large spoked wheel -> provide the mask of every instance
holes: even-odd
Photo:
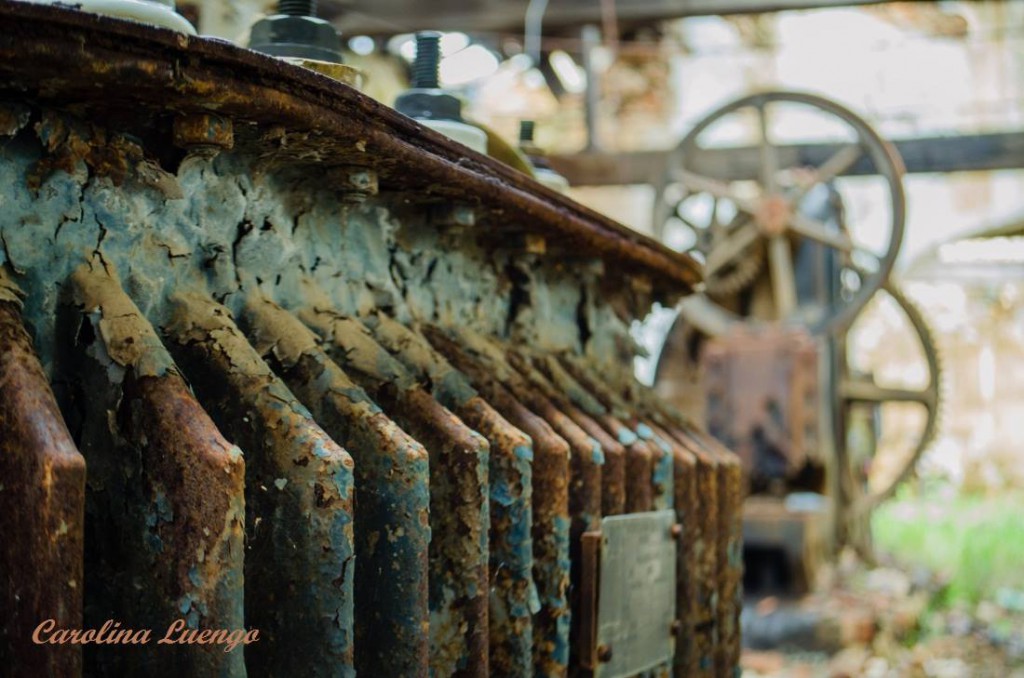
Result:
[[[903,165],[896,151],[861,118],[839,104],[811,94],[780,91],[750,95],[719,108],[696,125],[671,154],[656,200],[653,221],[656,237],[705,261],[705,294],[688,302],[688,306],[714,326],[723,327],[745,313],[727,299],[751,285],[762,273],[766,261],[773,311],[762,319],[804,323],[815,333],[844,331],[889,276],[903,239],[905,203],[902,185]],[[833,185],[836,178],[854,166],[860,175],[881,177],[890,209],[884,234],[875,222],[862,234],[844,232],[808,214],[805,203],[818,186]],[[840,303],[801,309],[793,255],[805,239],[835,250],[843,267],[865,272],[863,276],[843,276],[844,288]],[[788,144],[784,154],[779,145],[782,136],[793,136],[809,119],[808,114],[825,117],[815,129],[827,130],[830,144],[841,138],[835,149],[815,166],[807,166]],[[755,180],[729,180],[736,169],[715,161],[708,151],[736,145],[737,132],[756,130],[757,175]]]
[[[854,375],[844,353],[838,382],[835,390],[842,419],[837,435],[845,438],[856,411],[879,412],[888,404],[906,404],[920,411],[924,416],[919,418],[919,427],[915,432],[904,437],[916,441],[890,455],[888,464],[880,464],[873,460],[867,469],[851,468],[851,481],[849,489],[851,518],[865,516],[895,493],[896,489],[912,476],[917,463],[934,438],[939,418],[941,366],[930,329],[917,307],[894,284],[886,283],[880,296],[890,299],[899,310],[917,339],[915,351],[923,358],[923,380],[911,387],[890,385]]]

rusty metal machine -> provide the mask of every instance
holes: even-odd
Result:
[[[810,586],[814,561],[846,543],[870,552],[868,514],[906,479],[934,434],[939,405],[939,363],[931,336],[919,312],[889,278],[902,241],[905,212],[901,161],[894,148],[853,112],[820,96],[791,92],[767,92],[741,98],[710,113],[690,131],[672,155],[658,195],[654,222],[660,238],[704,261],[706,277],[702,293],[684,300],[658,360],[656,386],[661,395],[707,422],[708,430],[742,457],[747,482],[743,532],[748,564],[748,586],[801,591]],[[848,354],[848,336],[864,306],[879,296],[888,297],[905,316],[904,331],[916,338],[923,368],[918,384],[886,384],[857,369]],[[886,468],[871,463],[879,432],[879,410],[885,403],[904,403],[919,409],[918,428],[903,441],[904,454]],[[857,184],[853,190],[871,190],[876,204],[889,204],[888,215],[850,215],[837,177],[848,174],[874,177],[874,186]],[[756,143],[742,147],[743,167],[716,165],[711,155],[739,130],[754,130]],[[828,135],[829,144],[794,144],[792,137],[807,133],[802,127]],[[762,582],[751,562],[773,555]]]
[[[697,264],[310,68],[218,41],[63,7],[0,1],[0,674],[14,676],[636,676],[733,676],[739,660],[740,476],[739,458],[634,381],[629,323],[657,301],[669,305],[699,284]]]

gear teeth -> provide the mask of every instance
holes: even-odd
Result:
[[[763,242],[759,241],[754,247],[744,251],[731,272],[721,277],[706,278],[705,283],[706,289],[709,294],[718,297],[723,297],[737,294],[749,288],[755,281],[764,268],[766,257]]]
[[[889,486],[878,492],[866,497],[854,508],[860,512],[870,511],[892,496],[898,487],[911,477],[918,462],[933,441],[938,430],[945,401],[945,386],[942,376],[942,362],[934,339],[934,335],[923,314],[916,304],[906,297],[894,282],[890,280],[884,283],[882,288],[900,306],[909,322],[917,333],[928,368],[930,380],[927,389],[933,396],[934,406],[929,408],[925,425],[920,438],[904,467]]]

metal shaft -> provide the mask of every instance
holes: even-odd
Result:
[[[416,36],[416,56],[413,64],[412,81],[412,87],[419,89],[435,89],[439,87],[440,39],[440,33],[434,32],[419,32]]]
[[[278,5],[278,12],[281,15],[294,16],[316,16],[317,5],[315,0],[279,0]]]

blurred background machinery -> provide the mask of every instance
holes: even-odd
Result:
[[[705,420],[711,432],[743,458],[750,494],[744,520],[748,588],[752,594],[775,588],[806,590],[813,581],[813,565],[849,542],[870,558],[869,514],[907,478],[934,435],[939,409],[939,363],[934,342],[921,313],[889,279],[904,233],[903,163],[894,148],[849,109],[817,96],[791,92],[767,92],[742,98],[714,111],[692,129],[670,156],[655,206],[656,231],[705,262],[705,291],[684,301],[658,359],[655,384],[660,393]],[[848,330],[875,295],[886,295],[899,306],[928,371],[922,384],[913,388],[878,383],[872,374],[859,372],[847,356]],[[883,184],[890,210],[887,232],[868,245],[848,216],[834,178],[854,168]],[[731,178],[702,160],[720,129],[745,122],[759,129],[758,171],[755,177]],[[895,460],[886,465],[872,463],[880,432],[880,407],[886,403],[908,403],[921,409],[920,427]],[[844,141],[786,154],[772,141],[773,117],[826,116]]]
[[[74,9],[4,1],[0,37],[0,166],[8,185],[0,218],[0,330],[7,337],[0,414],[4,470],[3,500],[5,596],[0,651],[54,671],[119,674],[134,660],[89,648],[52,654],[6,641],[54,604],[68,626],[124,613],[158,625],[183,614],[190,624],[257,624],[267,640],[244,657],[185,651],[153,668],[232,675],[288,672],[296,656],[334,675],[731,675],[738,665],[741,574],[750,593],[801,592],[813,586],[817,565],[848,545],[872,560],[871,513],[920,467],[963,486],[994,486],[1019,476],[1022,338],[1019,196],[1024,189],[1024,62],[1018,56],[1021,3],[816,0],[472,0],[431,3],[291,0],[87,0]],[[220,471],[193,484],[187,447]],[[956,416],[940,421],[940,392],[957,391]],[[318,630],[304,645],[283,630],[296,625]]]

